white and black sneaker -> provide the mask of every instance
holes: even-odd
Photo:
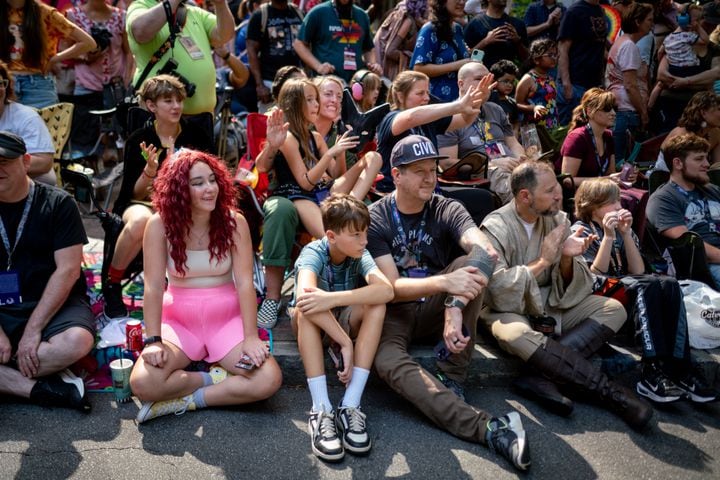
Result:
[[[326,461],[333,462],[340,461],[344,456],[344,449],[341,441],[337,433],[334,416],[334,412],[321,412],[311,412],[308,423],[308,427],[311,438],[312,451],[318,457]]]
[[[339,407],[335,419],[337,428],[343,444],[344,448],[353,453],[358,454],[366,454],[371,448],[371,441],[367,432],[366,425],[366,414],[362,413],[359,407]]]
[[[657,403],[669,403],[679,400],[685,393],[654,363],[645,363],[643,367],[640,381],[637,382],[636,389],[637,393]]]
[[[489,420],[486,427],[486,439],[488,446],[491,450],[498,453],[507,459],[519,470],[527,470],[530,466],[530,450],[525,430],[524,431],[519,413],[510,411],[507,415]]]
[[[88,414],[91,410],[91,405],[87,399],[83,381],[72,373],[70,370],[66,369],[56,374],[38,379],[31,391],[30,397],[31,401],[41,405],[75,409]]]
[[[718,399],[718,392],[709,386],[704,376],[695,364],[690,370],[685,377],[679,378],[675,380],[677,387],[681,390],[682,394],[692,401],[698,403],[706,403],[714,401]]]

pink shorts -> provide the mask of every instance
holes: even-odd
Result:
[[[206,288],[186,288],[169,286],[163,297],[162,324],[162,338],[177,346],[193,361],[205,360],[210,363],[219,361],[244,339],[244,329],[235,284],[229,283],[218,287]]]

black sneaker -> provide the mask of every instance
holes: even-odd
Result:
[[[342,443],[337,434],[334,416],[334,412],[311,412],[308,424],[308,428],[311,435],[312,452],[318,457],[324,460],[332,462],[340,461],[344,456],[344,451]]]
[[[435,375],[438,380],[447,388],[453,392],[456,395],[463,401],[465,401],[465,391],[463,386],[459,383],[451,379],[441,372],[437,372]]]
[[[655,402],[662,403],[669,403],[679,400],[685,393],[654,363],[646,363],[643,367],[640,381],[637,382],[636,389],[637,393]]]
[[[682,394],[692,401],[698,403],[705,403],[714,401],[718,399],[718,392],[709,386],[703,374],[697,365],[690,369],[685,377],[674,380],[682,393]]]
[[[527,470],[531,464],[530,457],[530,450],[525,431],[523,428],[519,413],[515,412],[511,412],[504,416],[489,420],[486,427],[486,438],[488,446],[491,450],[498,453],[507,459],[518,469],[523,470]]]
[[[371,441],[367,432],[366,425],[366,416],[359,408],[349,407],[339,407],[335,416],[335,420],[339,435],[342,439],[344,448],[353,453],[362,454],[369,452],[371,448]]]
[[[102,291],[104,299],[104,313],[106,317],[110,319],[117,318],[127,317],[128,311],[123,301],[122,294],[122,287],[120,283],[105,282],[102,287]]]
[[[86,397],[83,381],[67,369],[57,374],[38,379],[31,391],[30,397],[31,401],[44,406],[70,408],[78,410],[88,414],[91,410],[91,406]]]

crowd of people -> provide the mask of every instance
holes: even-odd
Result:
[[[91,410],[82,382],[68,368],[93,349],[95,329],[81,270],[85,233],[73,198],[54,186],[54,145],[37,109],[68,99],[76,104],[76,145],[95,144],[102,131],[88,111],[116,106],[117,99],[135,96],[150,119],[127,133],[122,150],[123,180],[114,210],[124,224],[104,262],[104,315],[111,320],[128,316],[121,285],[133,260],[143,258],[145,344],[129,378],[133,393],[143,402],[136,421],[208,407],[244,404],[270,398],[282,385],[282,370],[258,335],[258,327],[272,329],[282,315],[282,286],[287,270],[294,270],[294,290],[287,310],[306,372],[311,404],[308,426],[313,454],[328,462],[371,451],[373,439],[361,401],[371,370],[439,427],[462,439],[483,444],[523,471],[531,465],[529,441],[517,410],[495,415],[465,401],[464,389],[479,328],[485,328],[502,349],[525,363],[513,387],[557,415],[571,415],[575,401],[590,398],[640,431],[650,425],[654,403],[715,401],[719,395],[692,363],[682,290],[676,278],[648,270],[641,240],[646,221],[669,241],[692,231],[701,236],[713,289],[720,289],[720,187],[713,172],[720,170],[720,100],[714,89],[719,85],[720,0],[702,6],[662,0],[652,2],[579,0],[567,6],[553,0],[536,0],[517,17],[507,10],[507,0],[486,0],[471,14],[464,0],[405,0],[393,6],[373,1],[373,13],[389,10],[374,24],[360,0],[292,3],[245,0],[232,10],[225,0],[72,1],[63,12],[38,0],[0,0],[0,267],[0,392],[41,404]],[[261,192],[263,225],[253,225],[242,215],[232,170],[216,155],[217,83],[232,90],[231,111],[265,113],[267,126],[253,167],[270,178],[269,192]],[[614,354],[608,344],[628,322],[642,357],[641,377],[632,388],[614,380],[589,358]],[[633,163],[641,142],[661,134],[661,151],[652,170],[668,176],[665,184],[649,193],[648,175]],[[256,293],[253,281],[253,235],[261,227],[265,291]],[[435,341],[436,371],[421,366],[409,353],[411,343]],[[328,350],[345,390],[338,404],[329,399],[324,358]],[[621,32],[611,32],[603,6],[621,14]],[[294,258],[294,245],[301,230],[313,238]],[[469,167],[473,175],[445,176],[459,165]],[[210,371],[186,371],[195,361],[206,361]],[[350,123],[374,114],[382,113],[375,123]]]

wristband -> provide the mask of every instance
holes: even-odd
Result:
[[[153,176],[149,175],[146,170],[147,169],[143,169],[142,174],[146,176],[147,178],[152,179],[156,178],[158,174],[157,173]]]
[[[151,336],[145,339],[144,341],[144,345],[145,347],[151,344],[157,343],[161,343],[162,341],[162,337],[158,335],[156,336]]]

